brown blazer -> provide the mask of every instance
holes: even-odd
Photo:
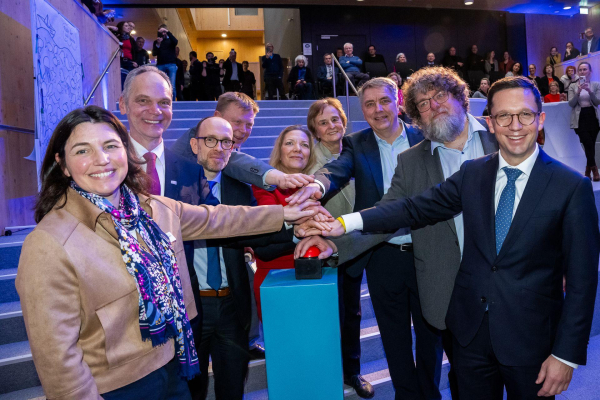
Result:
[[[46,395],[48,399],[99,399],[101,394],[124,386],[136,381],[168,363],[174,356],[173,340],[162,346],[152,348],[151,341],[142,341],[139,327],[138,294],[135,281],[126,270],[111,217],[72,190],[68,189],[66,207],[52,210],[25,239],[19,264],[16,282],[34,362]],[[188,317],[192,320],[197,314],[183,247],[183,240],[209,239],[267,233],[280,230],[283,223],[283,210],[281,206],[248,207],[194,206],[162,197],[140,197],[142,206],[165,233],[170,232],[176,239],[173,244],[177,259]]]

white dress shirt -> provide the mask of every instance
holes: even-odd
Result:
[[[204,240],[196,240],[194,243],[194,252],[193,263],[197,276],[200,290],[212,290],[207,281],[208,263],[206,241]],[[228,287],[228,281],[224,261],[222,248],[219,246],[219,255],[221,274],[222,279],[221,284],[221,288]],[[215,178],[210,181],[216,182],[212,189],[212,193],[221,203],[221,172]]]
[[[151,151],[156,155],[156,164],[155,164],[158,175],[161,188],[161,196],[164,196],[165,186],[165,172],[166,168],[165,164],[164,145],[164,141],[161,141],[161,143]],[[149,151],[144,147],[136,141],[129,135],[130,139],[136,153],[139,159],[144,160],[143,156]],[[146,163],[140,166],[146,172]]]

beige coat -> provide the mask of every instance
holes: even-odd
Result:
[[[323,205],[332,215],[335,218],[340,217],[342,215],[352,213],[354,210],[355,198],[355,183],[353,178],[337,193],[327,200]],[[337,159],[321,142],[317,142],[313,150],[316,157],[316,162],[314,167],[307,173],[312,174],[321,168],[326,164],[336,159]]]
[[[579,95],[577,92],[579,85],[577,84],[573,84],[569,86],[568,93],[568,103],[572,108],[570,123],[570,129],[577,129],[579,126],[579,118],[581,110],[581,106],[579,104]],[[594,107],[596,116],[600,122],[600,115],[598,106],[600,103],[600,82],[590,81],[590,101]]]
[[[99,394],[119,388],[136,381],[168,363],[174,356],[173,340],[162,346],[152,348],[151,341],[142,341],[139,327],[138,296],[135,279],[126,271],[113,223],[109,215],[69,188],[65,207],[48,213],[24,242],[16,282],[34,362],[46,395],[48,399],[100,399]],[[183,240],[210,239],[272,232],[280,230],[283,223],[283,210],[281,206],[248,207],[204,206],[193,206],[162,197],[140,197],[142,206],[165,233],[170,232],[175,238],[173,245],[178,263],[188,317],[192,319],[197,313],[184,254]]]

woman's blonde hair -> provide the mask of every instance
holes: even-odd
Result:
[[[297,130],[301,131],[306,134],[309,144],[309,157],[306,167],[300,172],[306,173],[312,169],[316,162],[316,157],[314,153],[314,141],[313,136],[308,129],[301,125],[292,125],[284,129],[279,135],[275,142],[274,147],[271,153],[269,163],[272,167],[286,173],[286,169],[281,162],[281,148],[287,134],[292,131]]]
[[[318,116],[322,113],[327,106],[332,106],[337,110],[344,127],[345,129],[347,125],[347,117],[342,107],[341,103],[338,99],[329,97],[322,99],[316,101],[310,106],[307,117],[307,125],[308,129],[318,142],[320,140],[316,133],[316,120]]]

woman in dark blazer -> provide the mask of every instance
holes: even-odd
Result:
[[[288,81],[290,84],[289,94],[290,92],[290,98],[294,95],[298,97],[298,99],[307,100],[313,99],[313,92],[312,94],[314,80],[313,79],[311,69],[307,66],[308,62],[307,58],[302,55],[298,55],[295,60],[296,65],[291,70],[288,76]]]
[[[573,59],[574,59],[580,55],[580,51],[576,48],[575,47],[572,42],[567,42],[566,47],[565,53],[563,59],[563,61],[567,61]]]
[[[559,92],[562,93],[564,92],[564,86],[560,79],[554,75],[554,67],[550,64],[546,64],[544,68],[544,74],[540,77],[539,81],[539,85],[538,90],[539,88],[542,98],[550,93],[549,86],[550,82],[557,82],[559,85]]]

